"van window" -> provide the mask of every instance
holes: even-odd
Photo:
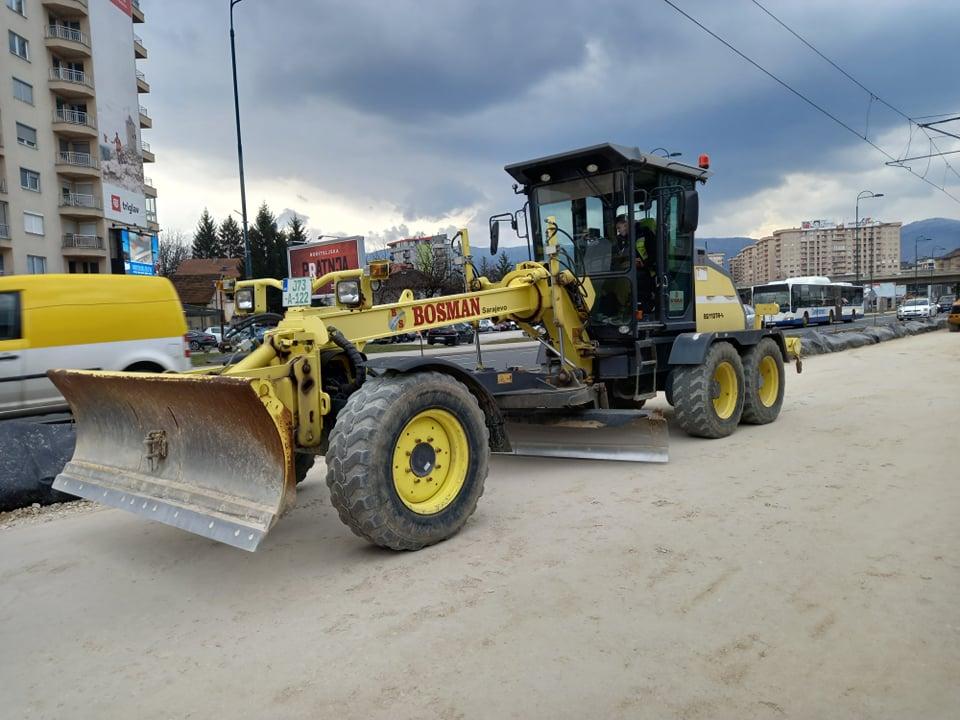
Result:
[[[18,292],[5,292],[0,294],[0,341],[16,339],[20,338],[20,305]]]

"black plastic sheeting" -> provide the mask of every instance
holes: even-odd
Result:
[[[801,356],[808,356],[842,351],[850,348],[854,348],[941,329],[946,326],[946,317],[908,321],[875,326],[868,326],[858,330],[829,333],[814,331],[804,334],[801,339]]]
[[[12,420],[0,422],[0,512],[29,506],[35,503],[44,505],[78,499],[72,495],[51,489],[52,482],[72,456],[75,443],[75,429],[71,423],[45,424],[38,422]]]

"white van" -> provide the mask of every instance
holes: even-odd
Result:
[[[55,368],[117,370],[146,372],[187,371],[191,366],[189,351],[184,336],[187,328],[179,299],[171,283],[165,278],[121,275],[65,274],[0,276],[0,418],[66,410],[69,406],[46,376],[46,371]]]

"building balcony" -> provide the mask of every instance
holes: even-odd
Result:
[[[139,106],[139,121],[141,129],[147,129],[152,128],[152,120],[149,115],[147,108],[143,106]]]
[[[41,0],[41,4],[46,8],[58,14],[69,16],[81,15],[85,17],[88,13],[88,0]]]
[[[141,141],[141,149],[143,161],[146,163],[152,163],[156,161],[154,153],[152,152],[149,144],[145,141]]]
[[[65,97],[94,98],[94,91],[92,79],[87,73],[63,67],[50,67],[50,89]]]
[[[97,138],[98,136],[96,124],[93,117],[88,113],[65,108],[58,108],[53,112],[52,125],[53,131],[70,137],[87,138]]]
[[[144,192],[145,196],[150,197],[157,197],[157,191],[153,183],[152,179],[148,177],[144,177]]]
[[[0,223],[0,240],[11,240],[10,231],[9,225],[4,223]]]
[[[59,174],[69,177],[87,178],[100,176],[100,172],[97,160],[90,153],[66,151],[59,151],[56,161],[56,169]]]
[[[68,233],[63,235],[62,246],[64,255],[102,255],[105,251],[105,245],[102,237],[95,235]]]
[[[150,92],[150,87],[149,83],[145,80],[145,75],[142,71],[138,70],[136,72],[137,85],[138,93],[145,94]]]
[[[142,38],[138,35],[134,33],[134,54],[136,59],[147,59],[148,54],[143,42]]]
[[[148,210],[146,212],[146,219],[148,228],[152,231],[157,232],[160,230],[157,217],[157,212]]]
[[[91,57],[91,50],[89,38],[86,34],[73,28],[58,24],[51,24],[46,27],[45,36],[45,46],[54,51],[59,55],[65,57]]]
[[[96,217],[102,217],[102,206],[100,200],[95,195],[71,193],[62,193],[60,199],[60,214],[67,217],[85,218]]]
[[[0,194],[4,195],[8,193],[7,184],[7,182],[5,178],[0,178]]]
[[[132,14],[132,19],[134,23],[145,23],[145,17],[141,5],[140,0],[132,0],[131,6]]]

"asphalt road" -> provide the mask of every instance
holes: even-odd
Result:
[[[295,506],[253,555],[115,509],[80,509],[63,517],[47,510],[23,521],[0,520],[0,716],[21,719],[309,718],[370,719],[594,718],[716,720],[956,718],[960,700],[960,483],[942,432],[908,432],[905,428],[948,428],[960,404],[960,386],[943,368],[960,366],[960,336],[942,331],[809,359],[802,375],[788,374],[783,414],[770,426],[743,426],[723,441],[696,440],[671,429],[670,463],[657,465],[494,457],[479,509],[456,538],[416,553],[391,553],[370,547],[343,527],[329,501],[321,462],[302,483]],[[672,422],[672,410],[660,400],[651,403]]]

